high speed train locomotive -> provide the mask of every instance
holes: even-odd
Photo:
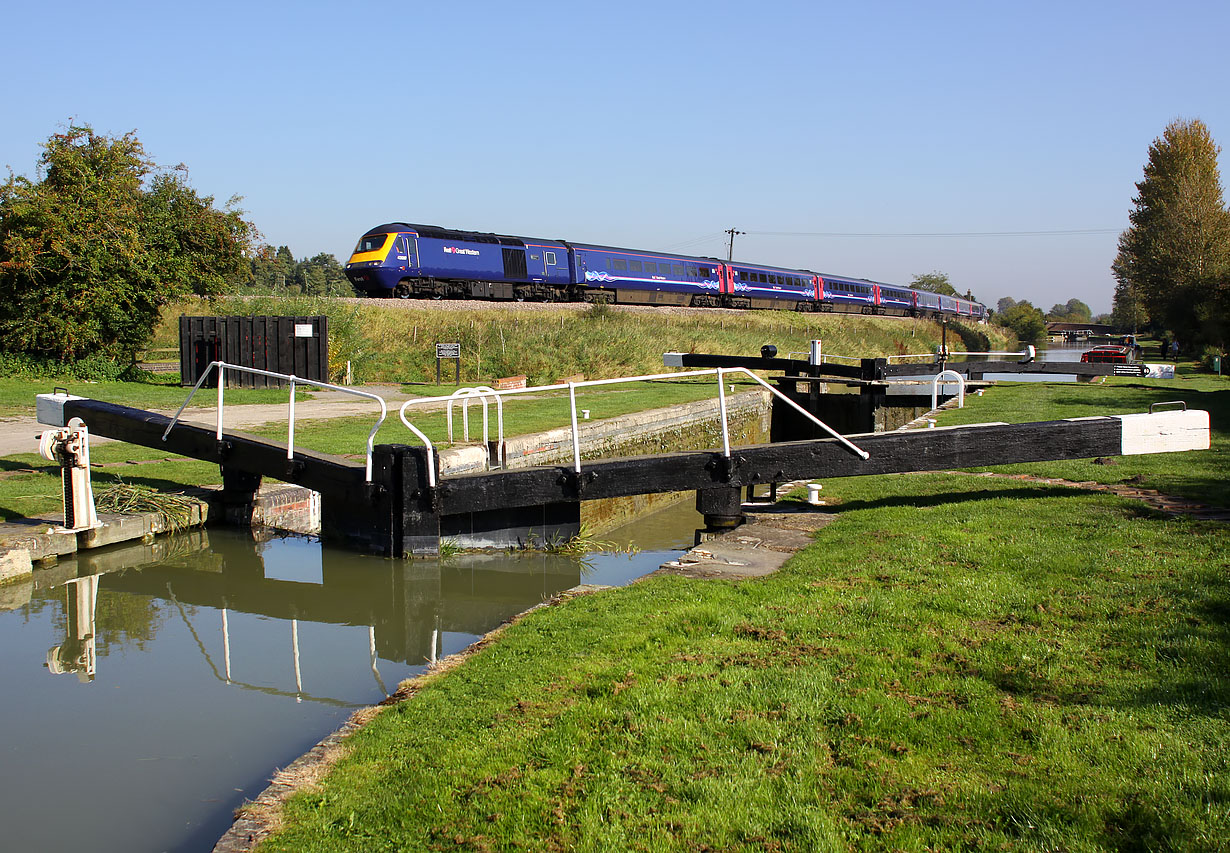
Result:
[[[765,265],[556,240],[546,240],[400,223],[375,226],[361,237],[344,270],[357,292],[371,296],[601,302],[702,307],[771,308],[804,311],[830,311],[907,316],[962,316],[978,319],[986,318],[986,308],[977,302],[868,280]]]

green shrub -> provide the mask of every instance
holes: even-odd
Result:
[[[0,353],[0,376],[33,380],[56,379],[80,381],[140,381],[137,373],[144,373],[128,362],[119,362],[104,355],[93,355],[79,360],[66,362],[19,353]]]

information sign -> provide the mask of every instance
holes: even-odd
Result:
[[[435,344],[437,364],[436,378],[436,384],[440,385],[440,379],[441,369],[440,364],[443,359],[451,359],[455,360],[455,378],[456,384],[460,385],[460,372],[461,350],[459,342],[450,342],[442,343],[438,342]]]

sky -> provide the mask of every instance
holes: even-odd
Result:
[[[361,233],[390,220],[725,258],[732,228],[735,258],[906,284],[918,273],[944,272],[956,288],[993,307],[1001,296],[1028,300],[1044,310],[1077,297],[1098,313],[1111,309],[1114,282],[1110,269],[1151,144],[1174,118],[1203,120],[1217,141],[1230,145],[1230,74],[1224,58],[1230,4],[1187,0],[1169,2],[792,2],[547,2],[337,2],[85,3],[69,0],[48,6],[10,1],[0,5],[7,73],[0,77],[0,166],[35,179],[42,142],[72,122],[115,136],[133,131],[158,165],[187,165],[189,184],[221,206],[234,196],[269,245],[287,245],[298,259],[328,251],[344,263]]]

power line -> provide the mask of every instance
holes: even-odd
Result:
[[[939,238],[952,237],[1029,237],[1120,234],[1123,229],[1076,229],[1033,231],[963,232],[786,232],[752,231],[746,233],[752,236],[795,237],[871,237],[880,238],[913,237]]]

